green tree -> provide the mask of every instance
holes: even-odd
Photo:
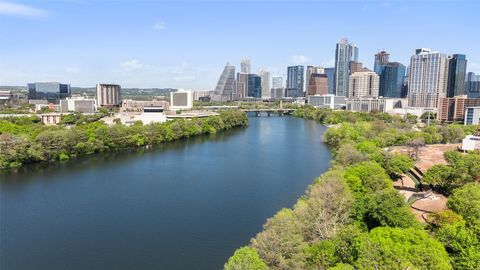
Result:
[[[268,270],[267,265],[260,258],[256,250],[250,247],[243,247],[236,250],[233,256],[229,258],[228,262],[224,266],[224,270]]]
[[[420,229],[409,228],[405,229],[385,227],[379,227],[370,231],[370,233],[360,236],[358,241],[359,257],[356,263],[357,269],[361,270],[365,269],[378,270],[397,270],[411,269],[428,270],[432,269],[441,270],[453,269],[450,264],[448,255],[441,243],[430,236],[424,231]]]
[[[447,206],[457,213],[460,214],[470,227],[474,228],[480,234],[480,183],[470,183],[453,191],[453,195],[449,197]]]
[[[369,229],[370,228],[374,228],[380,226],[385,226],[406,228],[418,225],[414,217],[409,208],[404,201],[403,196],[393,189],[389,189],[387,190],[380,190],[370,196],[368,201],[367,210],[365,216],[365,221]]]
[[[336,264],[338,260],[338,258],[335,253],[335,246],[333,242],[328,240],[324,240],[313,243],[305,249],[306,264],[306,268],[309,269],[321,270],[330,268]]]
[[[455,269],[476,270],[480,264],[480,245],[479,236],[465,226],[464,220],[450,224],[443,225],[435,234],[439,241],[444,244],[445,248],[449,252],[452,264]]]
[[[303,250],[306,244],[302,235],[294,214],[291,209],[282,209],[273,217],[268,219],[264,226],[264,230],[256,235],[256,237],[251,240],[252,247],[256,249],[263,261],[265,261],[271,269],[299,269],[303,264]]]

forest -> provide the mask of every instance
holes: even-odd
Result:
[[[160,123],[144,125],[140,121],[130,126],[126,126],[119,123],[110,127],[101,121],[99,116],[86,116],[79,114],[73,114],[63,118],[60,125],[44,125],[36,116],[0,118],[0,170],[16,168],[25,164],[48,161],[64,161],[76,157],[98,153],[146,147],[203,134],[212,134],[237,127],[243,127],[248,125],[248,119],[245,113],[240,111],[225,111],[216,116],[186,120],[181,119]]]
[[[474,134],[476,127],[453,124],[443,125],[433,122],[431,126],[418,125],[416,116],[402,118],[380,113],[359,113],[318,109],[303,107],[295,112],[294,116],[315,120],[330,126],[324,135],[324,141],[331,146],[334,156],[331,168],[311,184],[305,193],[292,208],[285,208],[266,221],[261,232],[252,238],[249,245],[238,249],[223,266],[225,270],[241,269],[245,270],[262,269],[325,269],[334,270],[367,269],[378,270],[385,269],[478,269],[480,262],[480,154],[475,152],[464,154],[455,151],[444,153],[448,164],[432,167],[426,174],[422,184],[438,190],[448,196],[448,210],[430,214],[427,224],[419,222],[414,216],[404,198],[393,188],[393,181],[413,167],[415,161],[408,155],[391,153],[387,147],[412,144],[457,143],[467,134]]]

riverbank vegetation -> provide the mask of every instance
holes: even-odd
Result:
[[[5,169],[18,167],[24,164],[46,161],[67,160],[73,157],[88,155],[96,153],[139,148],[204,134],[210,134],[237,127],[248,125],[248,119],[242,111],[226,111],[217,116],[187,120],[175,120],[160,124],[154,124],[144,125],[140,122],[127,126],[120,124],[109,126],[100,121],[76,115],[71,115],[67,118],[62,120],[63,125],[47,126],[41,123],[37,117],[16,117],[0,119],[0,169]]]
[[[236,252],[225,265],[225,269],[265,269],[262,262],[266,264],[269,269],[370,269],[374,270],[381,269],[477,269],[480,264],[480,188],[477,171],[478,164],[475,153],[464,155],[450,154],[450,164],[445,166],[453,169],[445,169],[458,184],[453,187],[448,203],[449,210],[431,215],[428,227],[416,220],[405,200],[393,187],[393,181],[414,166],[412,155],[392,154],[387,148],[396,145],[417,145],[435,143],[457,143],[467,133],[472,134],[476,127],[455,125],[435,125],[429,126],[417,125],[416,117],[401,118],[379,113],[370,114],[316,109],[305,107],[295,112],[294,116],[316,120],[324,124],[332,125],[324,135],[325,142],[331,146],[334,156],[332,168],[310,185],[305,193],[291,209],[282,209],[265,223],[262,231],[253,238],[247,248],[249,252]],[[247,265],[252,267],[235,268],[235,265]],[[254,260],[258,256],[261,262]],[[246,264],[252,261],[257,263]]]

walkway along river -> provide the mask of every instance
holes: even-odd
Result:
[[[0,174],[0,269],[183,269],[187,270],[220,269],[235,249],[246,244],[261,228],[265,221],[283,207],[291,207],[314,179],[328,169],[330,160],[329,150],[322,142],[322,135],[326,128],[313,121],[288,117],[251,117],[249,127],[176,142],[144,152],[122,152],[109,155],[101,155],[50,165],[28,165],[16,173]]]

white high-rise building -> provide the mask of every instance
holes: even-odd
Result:
[[[120,106],[122,102],[121,91],[121,87],[120,85],[112,84],[97,84],[96,89],[96,95],[97,105],[98,107],[105,106]]]
[[[410,62],[408,82],[408,106],[413,107],[430,107],[437,108],[439,99],[446,96],[447,91],[448,73],[448,59],[446,54],[441,53],[422,48],[423,49],[416,49],[415,55],[412,56]]]
[[[259,75],[261,78],[261,97],[264,98],[270,98],[271,94],[270,89],[270,72],[265,70],[261,70],[259,71]]]
[[[281,76],[272,76],[272,89],[282,88],[283,86],[283,77]]]
[[[380,77],[375,72],[371,71],[362,71],[360,72],[356,72],[349,76],[349,87],[348,96],[349,98],[358,97],[379,97],[379,87]]]
[[[251,71],[251,64],[250,59],[243,59],[241,62],[241,72],[243,73],[247,73],[248,75]]]

